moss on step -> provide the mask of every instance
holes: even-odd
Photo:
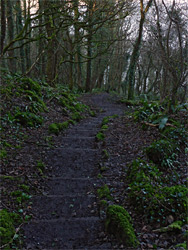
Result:
[[[53,123],[51,124],[50,124],[48,129],[49,133],[55,134],[58,135],[59,133],[59,129],[57,123]]]
[[[105,137],[106,136],[102,133],[104,132],[98,132],[96,136],[97,141],[103,141]]]
[[[117,205],[110,205],[107,209],[107,213],[105,225],[106,229],[107,232],[114,235],[117,239],[125,245],[125,246],[130,247],[136,248],[137,247],[139,243],[134,232],[134,230],[131,222],[131,218],[127,211],[122,207]]]
[[[109,187],[105,184],[104,186],[100,187],[97,191],[99,199],[105,199],[112,200],[112,197],[110,193]]]
[[[49,133],[57,135],[61,132],[60,131],[67,129],[69,126],[69,124],[74,124],[74,121],[70,120],[66,121],[62,123],[54,123],[50,124],[48,129]]]
[[[81,116],[79,112],[75,112],[71,115],[71,119],[76,121],[78,122],[84,117]]]

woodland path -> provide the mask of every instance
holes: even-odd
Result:
[[[104,230],[104,223],[99,215],[96,193],[96,189],[100,184],[100,179],[97,178],[98,170],[97,165],[101,157],[101,153],[96,144],[95,137],[100,128],[103,117],[116,114],[123,115],[123,107],[110,100],[108,94],[87,96],[90,103],[98,108],[103,110],[103,112],[98,113],[96,117],[87,118],[68,130],[66,134],[61,137],[62,141],[62,147],[51,149],[48,153],[47,158],[48,164],[52,166],[52,172],[49,173],[46,182],[46,190],[42,195],[33,197],[33,203],[32,207],[33,219],[24,227],[25,243],[25,249],[41,249],[45,250],[58,249],[111,249],[111,243],[102,242],[100,235]]]

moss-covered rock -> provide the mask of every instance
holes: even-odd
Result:
[[[137,247],[139,243],[134,232],[134,230],[132,225],[131,218],[129,214],[123,207],[116,205],[110,205],[107,209],[106,219],[105,226],[108,233],[112,234],[121,242],[126,246],[135,248]]]
[[[164,227],[160,228],[152,231],[157,232],[163,233],[167,232],[171,232],[174,231],[174,232],[178,231],[182,231],[181,230],[183,223],[182,221],[176,221],[174,222],[166,227]]]

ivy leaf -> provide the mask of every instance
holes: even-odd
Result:
[[[161,129],[162,130],[165,126],[168,120],[168,117],[163,117],[165,118],[162,118],[159,124],[159,129]]]

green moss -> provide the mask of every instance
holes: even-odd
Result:
[[[104,131],[108,129],[109,128],[108,125],[104,125],[101,127],[101,131]]]
[[[107,207],[108,206],[108,202],[105,200],[100,200],[100,207]]]
[[[30,187],[29,186],[24,184],[20,184],[18,187],[24,191],[28,193],[30,189]]]
[[[158,232],[162,233],[174,231],[181,231],[181,230],[183,223],[182,221],[176,221],[166,227],[163,227],[159,229],[155,230],[154,231],[154,232]]]
[[[75,125],[76,123],[76,121],[70,119],[69,121],[68,119],[69,124],[71,124]]]
[[[15,213],[11,213],[9,212],[5,209],[4,209],[0,211],[0,231],[1,245],[7,244],[7,243],[11,242],[15,233],[15,226],[18,224],[22,222],[22,220],[20,216],[19,215]]]
[[[57,124],[58,123],[54,123],[50,124],[48,129],[49,133],[55,134],[58,135],[59,133],[59,128]]]
[[[106,125],[108,122],[109,124],[109,117],[104,117],[102,122],[101,126]]]
[[[99,141],[103,141],[105,137],[105,136],[102,132],[98,132],[96,136],[96,139]]]
[[[36,165],[37,169],[39,169],[43,172],[44,171],[46,166],[43,162],[39,160],[38,162],[37,160],[37,167]]]
[[[77,110],[79,112],[84,112],[86,110],[86,106],[83,104],[78,102],[78,104],[77,102],[74,106],[75,110]]]
[[[7,151],[3,148],[4,149],[0,150],[0,159],[5,159],[7,156]]]
[[[49,127],[48,129],[50,133],[52,133],[58,135],[60,131],[64,130],[68,128],[70,123],[73,121],[71,120],[69,120],[62,123],[52,123]]]
[[[129,247],[134,247],[134,248],[138,247],[138,243],[139,243],[134,232],[134,230],[131,222],[131,218],[127,211],[122,207],[117,205],[110,205],[107,209],[105,226],[108,233],[112,234],[121,242],[126,246]]]
[[[0,178],[0,179],[7,180],[12,180],[12,181],[16,180],[20,180],[20,177],[10,176],[5,175],[1,175]]]
[[[187,243],[185,242],[183,243],[177,244],[175,247],[175,249],[178,248],[176,249],[183,248],[186,250],[187,248]]]
[[[83,118],[80,114],[79,112],[76,112],[71,115],[71,119],[74,120],[78,122]]]
[[[110,193],[109,187],[105,184],[104,186],[100,187],[97,191],[97,192],[99,199],[105,199],[112,200],[112,197]]]
[[[107,150],[105,149],[103,149],[102,154],[104,159],[108,159],[109,158],[109,154]]]
[[[90,116],[95,117],[96,117],[96,113],[95,112],[90,110],[89,112]]]
[[[66,121],[62,123],[62,125],[61,129],[67,129],[69,125],[69,121]]]

